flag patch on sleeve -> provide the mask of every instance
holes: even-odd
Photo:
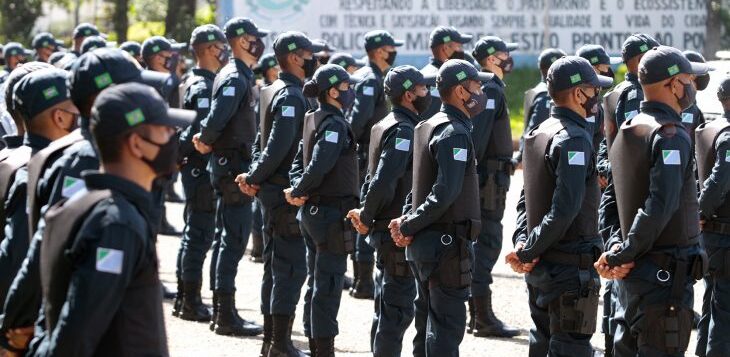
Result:
[[[224,87],[222,92],[223,96],[234,96],[235,94],[235,87],[229,86],[225,87]]]
[[[295,107],[293,106],[282,106],[282,111],[281,109],[282,117],[287,117],[291,118],[295,117]]]
[[[682,122],[685,123],[693,123],[694,119],[694,115],[691,113],[682,113]]]
[[[410,147],[410,140],[401,138],[396,138],[395,142],[395,146],[396,150],[405,151],[409,151]]]
[[[496,106],[495,101],[494,99],[488,99],[486,103],[486,109],[495,109]]]
[[[634,110],[633,111],[627,112],[624,114],[625,118],[625,120],[629,120],[633,118],[634,116],[638,115],[638,111]]]
[[[338,132],[334,131],[325,131],[325,141],[333,143],[337,143],[338,141]]]
[[[208,98],[198,98],[197,101],[197,106],[199,109],[208,108],[209,108],[210,103]]]
[[[586,117],[586,121],[590,123],[595,123],[595,116],[588,116],[590,117]]]
[[[98,247],[96,253],[96,269],[97,271],[115,274],[121,274],[123,266],[124,251],[108,248]]]
[[[681,162],[679,150],[662,150],[663,162],[666,165],[680,165]]]
[[[569,151],[568,154],[568,164],[571,165],[584,166],[585,164],[585,156],[584,152],[580,151]]]
[[[63,181],[62,194],[63,198],[69,198],[78,192],[85,189],[85,183],[82,179],[66,176]]]
[[[368,96],[373,96],[374,94],[374,87],[370,86],[364,86],[362,91],[363,95]]]
[[[628,93],[628,98],[626,99],[631,100],[636,99],[637,95],[637,91],[635,88]]]
[[[430,92],[431,97],[440,98],[440,93],[437,88],[432,88]]]
[[[725,156],[725,162],[730,162],[730,150],[727,150]]]
[[[453,156],[454,160],[465,162],[467,161],[467,156],[468,150],[463,148],[453,148]]]

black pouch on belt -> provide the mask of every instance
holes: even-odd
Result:
[[[328,227],[326,244],[329,251],[338,254],[349,254],[354,252],[355,231],[348,219],[331,222]]]
[[[297,219],[298,207],[287,204],[280,205],[272,210],[271,229],[272,233],[276,236],[283,237],[300,237],[301,233],[299,223]]]
[[[599,294],[600,286],[594,288],[584,289],[584,291],[571,291],[563,293],[554,301],[550,305],[551,314],[557,315],[558,319],[551,319],[551,324],[550,329],[551,333],[564,332],[564,333],[593,334],[596,329],[599,300]]]

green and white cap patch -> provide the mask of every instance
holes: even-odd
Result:
[[[582,79],[580,73],[576,73],[576,74],[570,76],[570,78],[571,84],[575,84],[581,81]]]
[[[63,198],[69,198],[73,196],[77,193],[81,191],[86,189],[85,183],[82,179],[66,176],[63,181],[62,194]]]
[[[405,151],[409,151],[410,147],[410,140],[402,138],[396,138],[395,143],[395,148],[396,150]]]
[[[568,164],[571,165],[584,166],[585,164],[585,153],[581,151],[568,151]]]
[[[453,156],[454,160],[459,161],[466,162],[467,158],[468,150],[464,148],[453,148]]]
[[[339,138],[339,136],[338,132],[334,131],[325,131],[325,140],[326,142],[337,143]]]
[[[94,78],[95,83],[97,87],[97,89],[103,89],[112,84],[112,80],[110,74],[107,72],[104,73],[99,75]]]
[[[59,95],[59,93],[54,85],[43,90],[43,95],[46,100],[49,100]]]
[[[681,160],[679,150],[662,150],[663,162],[666,165],[679,165],[681,164]]]
[[[116,274],[118,275],[121,274],[123,267],[124,252],[120,250],[108,248],[98,247],[96,253],[96,270],[102,272]]]
[[[145,121],[145,117],[141,109],[139,108],[125,114],[125,117],[129,126],[132,127],[137,125]]]

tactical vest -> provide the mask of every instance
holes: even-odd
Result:
[[[272,103],[274,99],[280,91],[289,86],[286,82],[280,79],[278,79],[270,85],[262,89],[261,90],[259,106],[259,111],[261,118],[259,125],[259,130],[261,134],[260,141],[260,150],[263,152],[268,142],[271,129],[273,126],[274,117],[271,108]]]
[[[372,127],[371,136],[371,144],[369,148],[368,165],[368,183],[374,176],[378,166],[383,148],[385,133],[389,132],[391,128],[402,125],[413,129],[414,127],[411,121],[403,115],[398,115],[391,113]],[[407,167],[402,177],[398,180],[395,193],[389,206],[376,214],[375,220],[390,219],[400,217],[402,212],[402,208],[408,194],[411,190],[412,180],[412,162],[410,162]]]
[[[430,94],[432,98],[431,102],[428,109],[424,113],[420,114],[423,119],[427,119],[439,112],[442,104],[441,98],[437,88],[434,85],[430,90]],[[425,75],[438,75],[439,68],[430,63],[420,70]]]
[[[530,132],[525,137],[525,143],[523,159],[524,165],[524,189],[527,217],[527,223],[528,235],[536,227],[540,225],[544,217],[550,210],[556,186],[556,178],[554,172],[548,165],[547,156],[554,137],[561,131],[567,129],[559,119],[551,117]],[[600,189],[597,181],[597,177],[594,173],[590,178],[585,181],[585,192],[580,211],[570,225],[562,240],[574,240],[583,237],[593,237],[598,235],[598,207],[600,200]],[[585,160],[594,160],[594,155],[585,152]],[[588,141],[593,133],[581,133]]]
[[[490,137],[481,140],[488,140],[485,151],[482,156],[477,156],[477,160],[487,161],[484,159],[510,159],[513,154],[513,146],[510,122],[509,115],[509,111],[505,101],[504,111],[501,117],[494,117]],[[504,88],[497,83],[495,79],[486,83],[484,87],[491,87],[501,92],[503,100],[506,100],[504,90]]]
[[[320,185],[310,193],[311,197],[319,196],[334,197],[359,197],[359,178],[356,145],[353,132],[347,123],[350,145],[342,151],[335,165],[330,172],[326,174]],[[337,116],[322,110],[316,111],[307,113],[304,118],[302,141],[303,145],[303,159],[305,167],[310,163],[316,141],[316,135],[325,119],[331,116]],[[340,117],[334,120],[340,120],[346,123],[344,118]]]
[[[730,122],[725,118],[719,118],[711,122],[701,124],[695,131],[695,141],[696,147],[695,154],[700,187],[701,190],[704,190],[704,181],[711,175],[717,155],[716,148],[716,143],[719,135],[730,129]],[[716,215],[723,220],[730,220],[730,202],[726,201],[717,210]]]
[[[630,82],[624,81],[619,84],[609,92],[605,94],[603,101],[604,117],[604,131],[608,149],[610,150],[619,128],[617,124],[615,113],[617,108],[619,97],[625,88],[630,85]]]
[[[203,77],[192,74],[186,78],[185,81],[180,84],[179,91],[179,102],[181,105],[181,107],[184,107],[186,93],[187,93],[190,87],[191,87],[200,80],[203,80]],[[183,108],[186,109],[193,109],[191,108]]]
[[[428,120],[421,122],[416,126],[414,138],[412,202],[414,211],[425,202],[437,177],[436,158],[432,155],[429,144],[435,130],[440,126],[452,121],[446,113],[440,112]],[[480,209],[478,179],[476,168],[476,159],[467,162],[461,193],[445,213],[436,223],[444,223],[448,224],[468,222],[480,223]],[[474,154],[474,146],[471,140],[471,135],[467,132],[469,139],[469,150]]]
[[[679,136],[691,144],[685,128],[679,123],[659,121],[651,116],[642,113],[623,123],[614,141],[614,146],[609,152],[609,159],[612,164],[613,179],[616,192],[617,207],[623,236],[626,239],[639,209],[643,209],[644,203],[649,193],[649,174],[652,163],[652,141],[659,130],[676,131],[675,135]],[[681,192],[679,207],[673,215],[655,241],[654,246],[667,246],[686,245],[689,239],[699,235],[697,189],[693,170],[689,167],[684,174],[684,181]]]
[[[3,150],[3,157],[0,157],[0,218],[0,222],[6,222],[5,202],[7,201],[10,186],[18,170],[30,161],[32,149],[27,146],[22,146],[15,149],[7,149]],[[3,228],[0,232],[0,241],[5,238],[5,232]]]
[[[197,103],[191,103],[191,106],[187,106],[185,102],[185,98],[190,88],[194,85],[201,81],[206,81],[205,77],[193,74],[192,71],[190,76],[186,77],[185,81],[180,85],[180,104],[183,109],[196,110],[197,106]],[[192,165],[197,168],[204,170],[209,160],[209,154],[200,154],[197,150],[193,150],[185,156],[180,158],[185,165]],[[195,132],[199,131],[200,118],[197,118],[191,125]]]
[[[541,94],[547,92],[547,84],[544,82],[540,82],[534,87],[525,92],[525,96],[523,105],[523,109],[525,126],[526,128],[529,124],[530,116],[530,109],[534,102],[536,97]]]
[[[251,160],[252,148],[256,134],[256,116],[254,111],[255,99],[251,92],[251,87],[248,87],[246,96],[240,102],[234,114],[229,120],[218,138],[212,145],[213,150],[216,154],[223,155],[231,152],[235,152],[242,155],[245,160]],[[220,73],[215,78],[213,86],[213,93],[219,93],[223,79],[228,79],[231,72],[238,72],[235,63],[230,63],[222,69]],[[239,72],[238,76],[243,76]]]
[[[364,150],[368,149],[370,141],[370,135],[368,135],[374,125],[389,114],[391,109],[389,101],[386,100],[385,94],[383,88],[383,77],[379,78],[378,88],[373,88],[374,91],[378,92],[378,96],[375,98],[375,105],[372,116],[368,120],[365,126],[361,137],[357,140]],[[373,70],[369,65],[358,70],[359,73],[355,73],[353,77],[365,78],[370,74],[366,72],[372,72]],[[374,73],[372,75],[378,78]]]
[[[73,264],[66,256],[66,251],[73,244],[77,234],[87,215],[99,202],[112,196],[111,190],[94,190],[60,202],[49,209],[45,217],[46,227],[43,232],[41,247],[40,272],[40,277],[44,300],[44,307],[47,331],[52,331],[56,325],[63,306],[65,302],[73,268]]]
[[[47,167],[49,159],[61,155],[63,151],[74,144],[84,140],[81,129],[77,129],[71,133],[50,143],[46,148],[36,153],[28,165],[28,178],[27,189],[28,195],[27,208],[29,223],[29,238],[32,240],[41,216],[41,207],[38,202],[37,191],[38,183],[42,174]]]

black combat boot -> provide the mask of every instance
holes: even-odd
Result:
[[[474,333],[473,332],[475,321],[475,314],[474,301],[473,297],[469,297],[468,302],[468,308],[469,320],[467,324],[467,328],[466,332],[470,334]]]
[[[263,333],[262,346],[259,357],[266,357],[269,355],[269,351],[271,347],[272,337],[273,324],[272,315],[264,315]]]
[[[353,269],[353,276],[352,281],[349,288],[346,289],[348,290],[350,295],[352,295],[352,290],[356,285],[358,282],[360,274],[359,273],[359,266],[357,262],[353,260],[351,260]],[[346,285],[348,284],[343,284]],[[344,285],[343,288],[344,290]]]
[[[201,290],[202,283],[198,281],[199,282],[188,282],[184,283],[183,290],[182,308],[179,317],[184,320],[200,322],[207,322],[211,320],[211,313],[209,307],[202,303]]]
[[[374,293],[373,272],[374,262],[356,262],[357,270],[360,277],[356,277],[354,285],[350,293],[351,296],[357,299],[374,299]]]
[[[174,298],[173,306],[172,315],[176,317],[179,317],[181,312],[184,293],[184,284],[182,280],[178,278],[177,285],[177,292]],[[163,290],[163,296],[164,294],[164,289]],[[164,288],[164,284],[163,287]]]
[[[218,296],[217,292],[213,291],[212,305],[213,311],[210,322],[209,327],[210,331],[215,331],[215,327],[217,318],[218,306]]]
[[[292,319],[290,315],[272,315],[273,321],[273,327],[272,344],[268,357],[305,357],[306,355],[301,351],[295,348],[291,340],[291,332],[290,328]]]
[[[252,233],[251,237],[252,245],[250,256],[250,261],[257,263],[263,263],[263,238],[261,234]]]
[[[244,336],[257,336],[263,332],[263,327],[250,324],[243,324],[237,314],[234,296],[232,293],[224,293],[219,291],[217,294],[217,308],[218,306],[214,333],[221,335]]]
[[[310,349],[309,354],[310,356],[315,357],[317,356],[317,347],[316,340],[312,338],[308,338],[308,344]]]
[[[334,337],[330,337],[328,338],[315,338],[316,349],[316,353],[312,356],[317,357],[335,357],[334,348]]]
[[[520,330],[506,325],[496,317],[492,309],[491,296],[491,291],[489,291],[487,295],[478,297],[473,297],[474,303],[475,316],[472,333],[476,337],[496,337],[509,338],[517,336],[520,334]]]

